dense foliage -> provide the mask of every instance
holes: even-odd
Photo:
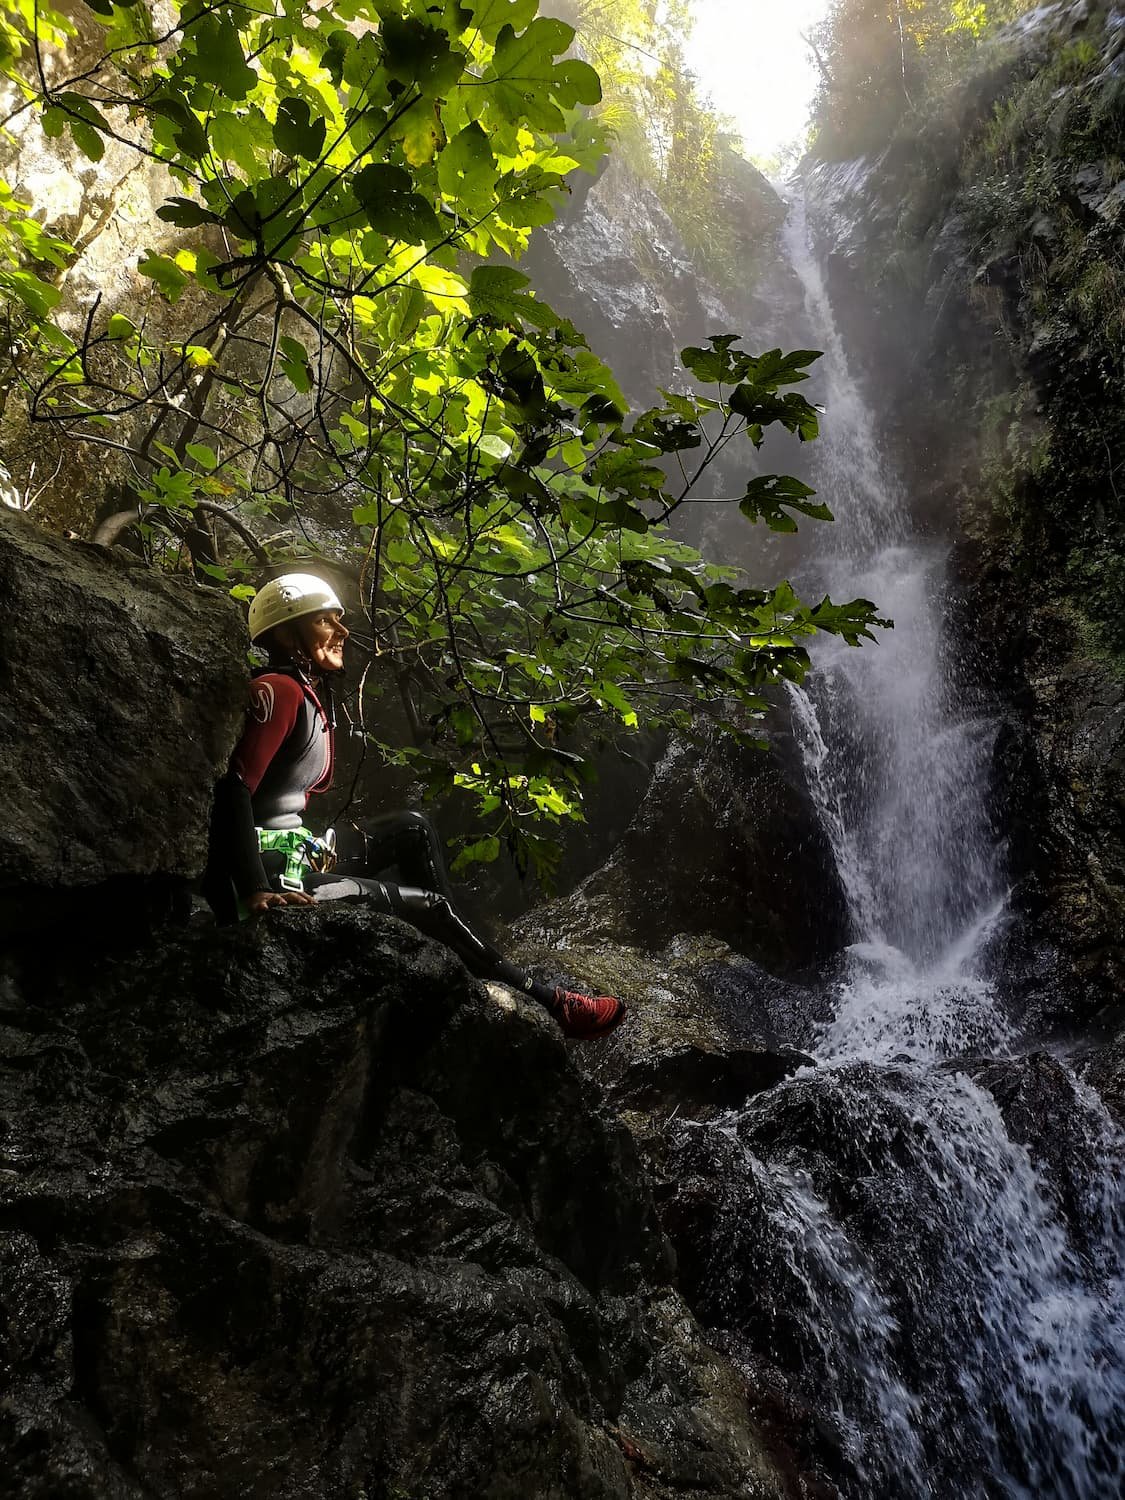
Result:
[[[814,111],[816,154],[831,158],[848,158],[884,145],[894,126],[932,94],[958,82],[980,40],[1032,7],[1034,0],[833,0],[825,19],[810,38],[821,73],[820,87]]]
[[[132,495],[122,521],[139,516],[150,553],[248,595],[264,564],[346,548],[370,621],[377,668],[364,679],[368,695],[396,682],[414,741],[382,748],[443,789],[455,784],[475,795],[485,826],[464,857],[492,860],[503,845],[544,869],[553,846],[533,830],[537,819],[578,816],[585,763],[576,729],[591,715],[619,728],[686,722],[700,712],[742,733],[764,709],[763,688],[806,671],[805,637],[825,629],[858,644],[873,620],[872,605],[803,604],[788,585],[755,588],[673,539],[668,527],[715,456],[737,440],[758,446],[772,423],[811,440],[818,414],[796,390],[814,353],[748,355],[729,334],[683,354],[705,396],[666,392],[652,409],[630,417],[611,372],[591,354],[580,332],[542,303],[514,264],[534,228],[551,220],[575,171],[595,168],[604,144],[587,111],[602,97],[597,71],[572,52],[573,28],[525,0],[270,0],[253,7],[224,0],[190,0],[181,7],[89,0],[101,45],[68,76],[64,17],[18,0],[6,13],[7,69],[50,138],[98,163],[111,142],[167,172],[168,190],[128,305],[67,308],[56,280],[75,252],[29,217],[16,194],[3,198],[0,287],[10,318],[6,381],[36,423],[125,457]],[[756,476],[739,502],[746,518],[790,531],[794,515],[829,518],[806,485],[787,477]],[[271,558],[259,536],[280,520],[300,542]]]

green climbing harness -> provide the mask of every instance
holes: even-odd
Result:
[[[285,861],[283,872],[274,877],[284,890],[302,892],[304,874],[309,871],[323,873],[331,870],[336,863],[335,842],[331,829],[324,839],[319,838],[305,827],[291,829],[257,829],[259,849],[262,853],[282,854]]]

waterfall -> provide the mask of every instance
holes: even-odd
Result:
[[[825,351],[817,396],[826,410],[814,481],[836,515],[800,583],[841,597],[866,596],[895,621],[893,633],[857,651],[832,641],[818,654],[808,689],[793,691],[792,710],[809,789],[834,850],[854,933],[815,1051],[816,1063],[723,1122],[721,1129],[726,1203],[712,1249],[720,1320],[786,1373],[796,1390],[834,1420],[848,1500],[1103,1500],[1125,1486],[1125,1143],[1100,1102],[1060,1060],[1032,1050],[1000,1003],[986,961],[991,934],[1007,919],[1003,852],[988,816],[987,783],[996,725],[972,703],[971,666],[957,660],[944,636],[945,547],[914,534],[907,494],[877,440],[877,426],[852,376],[798,202],[787,227],[790,258],[805,286],[808,314]],[[1028,1097],[1047,1123],[1016,1138],[1005,1121],[1004,1099]]]
[[[1001,897],[1001,877],[984,800],[994,726],[959,710],[957,674],[950,672],[941,647],[946,549],[912,539],[908,504],[900,481],[879,451],[875,422],[852,376],[815,256],[809,246],[803,204],[797,203],[786,230],[790,259],[806,287],[807,310],[825,348],[820,401],[826,409],[825,433],[815,460],[817,485],[837,517],[811,567],[817,582],[835,595],[868,597],[893,619],[896,627],[869,651],[842,646],[821,653],[811,692],[796,694],[795,718],[804,742],[810,789],[831,837],[859,941],[929,966],[954,949]]]

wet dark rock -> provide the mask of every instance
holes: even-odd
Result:
[[[1082,1057],[1080,1066],[1083,1076],[1095,1089],[1113,1118],[1120,1126],[1125,1127],[1125,1008],[1117,1004],[1100,1017],[1101,1025],[1095,1030],[1088,1049]]]
[[[225,767],[241,717],[245,666],[245,631],[236,606],[224,596],[160,574],[126,553],[50,537],[22,516],[0,509],[0,590],[7,620],[0,642],[0,758],[4,796],[0,809],[0,930],[18,931],[37,911],[60,915],[60,892],[90,894],[94,886],[117,880],[122,888],[100,904],[103,915],[138,900],[144,886],[196,876],[204,863],[212,786]]]
[[[526,944],[521,956],[538,971],[587,988],[619,992],[630,1003],[630,1018],[606,1043],[577,1054],[582,1067],[598,1080],[634,1136],[651,1180],[660,1223],[675,1251],[676,1279],[694,1313],[745,1374],[756,1418],[771,1433],[771,1455],[799,1495],[829,1497],[836,1492],[825,1476],[842,1472],[838,1434],[792,1384],[777,1350],[789,1349],[795,1363],[808,1338],[795,1262],[762,1232],[769,1208],[736,1122],[813,1062],[781,1037],[810,1037],[823,997],[774,977],[716,940],[682,935],[658,953],[571,939],[553,950]]]
[[[776,751],[766,754],[717,739],[696,744],[674,743],[661,761],[638,812],[608,861],[569,897],[534,912],[517,930],[543,947],[573,940],[583,947],[617,943],[661,950],[675,933],[714,935],[781,975],[808,970],[840,949],[850,938],[845,904],[828,841],[803,788]]]
[[[672,1044],[660,1053],[632,1062],[614,1091],[616,1099],[627,1108],[650,1111],[673,1102],[673,1107],[689,1118],[726,1111],[743,1105],[749,1097],[779,1083],[807,1060],[801,1054],[742,1048],[712,1050],[692,1043]]]
[[[973,1077],[997,1102],[1010,1138],[1024,1145],[1058,1204],[1060,1216],[1079,1254],[1090,1259],[1105,1250],[1105,1206],[1090,1175],[1090,1160],[1104,1154],[1096,1148],[1102,1122],[1081,1097],[1074,1074],[1052,1055],[1041,1050],[1024,1056],[983,1063],[970,1069]]]
[[[753,346],[775,327],[774,299],[784,278],[775,240],[785,212],[779,197],[755,168],[745,162],[740,181],[722,204],[743,258],[742,287],[722,293],[710,286],[706,270],[694,262],[656,191],[617,157],[611,157],[606,170],[571,203],[559,222],[534,238],[524,264],[543,297],[587,334],[594,350],[609,362],[629,399],[646,407],[677,379],[679,349],[725,330],[745,335]]]
[[[773,976],[716,939],[680,934],[662,951],[649,952],[588,937],[584,943],[555,932],[532,916],[517,925],[518,955],[537,975],[591,992],[618,994],[629,1006],[628,1022],[603,1045],[578,1054],[580,1065],[600,1082],[636,1131],[645,1132],[650,1117],[712,1118],[775,1084],[809,1060],[794,1044],[794,1038],[811,1038],[819,1003],[811,992]]]
[[[500,1498],[782,1494],[748,1416],[745,1383],[704,1341],[671,1284],[666,1248],[629,1136],[600,1110],[597,1088],[578,1076],[554,1025],[531,1003],[475,985],[448,954],[403,925],[348,903],[221,933],[202,927],[134,953],[92,958],[80,968],[61,957],[5,969],[0,1107],[0,1456],[5,1491],[31,1500],[175,1497],[495,1496]]]

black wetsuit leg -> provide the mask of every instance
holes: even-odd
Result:
[[[402,810],[367,820],[360,830],[364,840],[363,874],[379,877],[386,875],[399,885],[438,892],[455,904],[441,840],[431,821],[425,815],[413,810]]]
[[[310,873],[304,877],[305,888],[319,903],[361,894],[374,899],[380,909],[399,917],[447,946],[458,955],[473,974],[480,978],[497,980],[530,995],[542,1004],[549,1005],[554,1000],[553,990],[505,958],[473,930],[449,897],[441,892],[376,880],[370,877]]]

